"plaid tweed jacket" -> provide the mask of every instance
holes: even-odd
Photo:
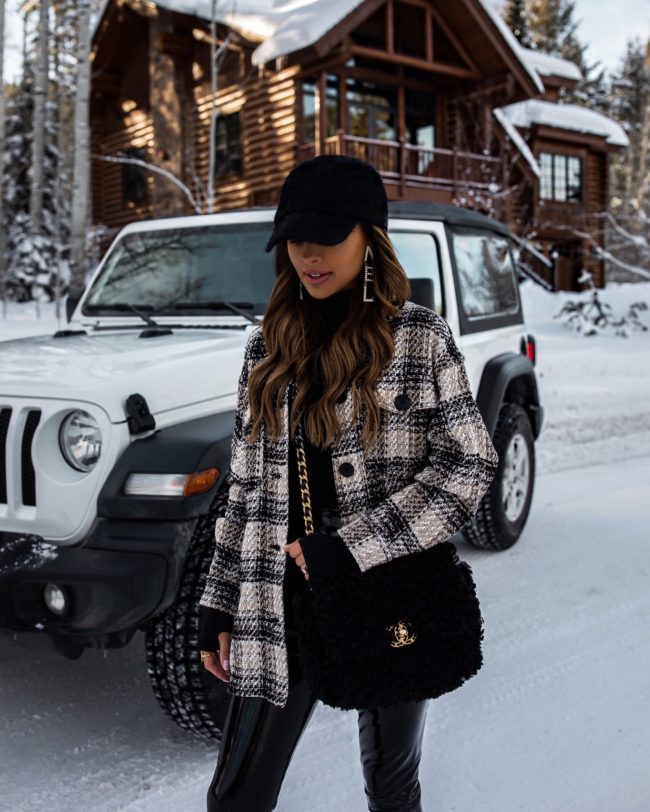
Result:
[[[373,449],[364,450],[361,440],[364,408],[355,424],[331,447],[334,483],[344,525],[337,530],[363,571],[446,540],[473,517],[496,472],[498,457],[470,389],[464,361],[445,319],[429,309],[409,301],[390,319],[395,345],[394,355],[377,382],[376,391],[381,408],[382,431]],[[289,389],[285,391],[282,415],[283,435],[271,443],[263,428],[254,444],[244,442],[251,425],[246,388],[251,369],[267,353],[259,325],[249,333],[240,377],[229,473],[229,497],[224,515],[215,521],[216,547],[200,603],[234,615],[231,645],[231,677],[226,689],[231,694],[262,697],[279,706],[285,706],[288,694],[287,650],[284,627],[283,584],[285,567],[292,563],[282,546],[287,542],[289,495],[288,462]],[[350,386],[335,408],[343,429],[350,421],[354,411]]]

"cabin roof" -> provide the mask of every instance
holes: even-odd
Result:
[[[539,50],[531,49],[518,45],[522,57],[531,67],[535,69],[540,76],[551,76],[578,81],[582,80],[582,74],[577,64],[554,54],[547,53]]]
[[[260,65],[274,58],[292,53],[314,44],[368,0],[307,0],[301,3],[292,0],[218,0],[216,14],[217,20],[240,32],[250,40],[261,42],[251,56],[253,65]],[[538,93],[544,93],[544,86],[536,70],[522,54],[522,50],[515,36],[492,4],[493,0],[471,0],[483,11],[491,23],[497,37],[512,55]],[[204,19],[210,19],[211,0],[155,0],[156,5],[179,13],[191,15]],[[93,31],[94,35],[107,7],[111,0],[106,0],[96,19]],[[368,2],[369,14],[378,4]]]
[[[517,102],[499,108],[507,119],[516,127],[529,128],[534,124],[539,124],[603,137],[608,144],[624,147],[628,146],[629,140],[623,128],[617,122],[601,113],[592,109],[573,104],[560,104],[539,99],[530,99]]]

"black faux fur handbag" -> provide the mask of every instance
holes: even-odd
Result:
[[[422,552],[404,556],[360,574],[349,574],[314,582],[311,588],[297,592],[292,600],[298,635],[298,648],[302,670],[313,691],[325,704],[343,709],[366,708],[435,697],[455,689],[479,670],[482,664],[483,623],[469,564],[459,560],[453,542],[442,542]]]
[[[459,559],[454,543],[445,541],[423,551],[402,556],[363,572],[318,579],[310,575],[309,588],[297,592],[292,599],[298,638],[298,652],[303,673],[316,696],[327,705],[342,709],[361,709],[437,697],[457,688],[478,672],[482,664],[483,621],[470,566]],[[306,532],[331,533],[340,520],[335,511],[327,511],[316,519],[321,525],[314,531],[301,435],[299,430],[297,444]]]

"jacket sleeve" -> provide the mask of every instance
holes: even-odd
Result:
[[[238,382],[237,402],[231,448],[230,470],[228,474],[229,490],[227,505],[223,515],[215,520],[215,550],[199,605],[221,610],[230,614],[235,613],[239,597],[239,570],[241,549],[246,521],[246,503],[245,498],[246,472],[253,469],[247,464],[247,455],[255,453],[254,444],[249,446],[244,439],[248,432],[249,405],[247,391],[248,378],[253,364],[251,348],[260,328],[256,328],[249,335],[244,354],[244,361]]]
[[[427,430],[428,444],[428,462],[405,487],[391,494],[376,505],[355,515],[351,522],[337,529],[363,572],[394,558],[423,550],[448,539],[473,517],[481,499],[488,489],[496,473],[498,457],[477,404],[472,395],[463,357],[444,318],[439,317],[438,326],[433,328],[432,365],[439,399],[432,411]]]

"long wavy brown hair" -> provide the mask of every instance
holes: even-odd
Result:
[[[321,447],[330,445],[342,431],[335,410],[335,402],[351,383],[354,408],[352,422],[357,419],[361,407],[367,410],[361,441],[367,446],[376,442],[380,426],[380,413],[374,389],[377,380],[393,356],[394,346],[392,331],[387,318],[397,314],[410,294],[410,284],[386,230],[378,226],[360,223],[373,255],[372,303],[363,302],[363,266],[356,277],[348,314],[331,339],[323,342],[321,315],[315,308],[309,295],[299,298],[300,280],[289,258],[286,239],[277,245],[275,256],[276,280],[266,308],[261,328],[268,355],[251,370],[248,383],[248,394],[252,427],[246,442],[254,442],[263,420],[265,430],[271,439],[278,439],[281,430],[280,409],[286,388],[295,376],[297,385],[289,429],[292,438],[295,434],[299,411],[303,411],[303,429],[310,442]],[[311,377],[314,373],[322,375],[322,394],[315,402],[308,404]]]

